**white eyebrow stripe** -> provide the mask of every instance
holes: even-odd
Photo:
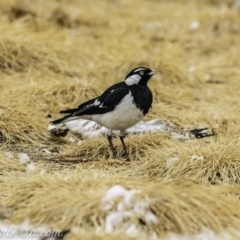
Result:
[[[137,69],[133,72],[137,72],[142,70],[146,70],[146,68],[139,68]]]

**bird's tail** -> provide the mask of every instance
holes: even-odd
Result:
[[[76,108],[74,109],[69,109],[60,111],[60,113],[65,114],[70,114],[68,113],[72,114],[76,112],[77,111],[79,110]],[[67,116],[65,117],[70,117],[68,116]]]
[[[69,114],[63,117],[50,122],[50,124],[58,124],[74,120],[78,119],[80,117],[74,116],[72,115],[78,110],[76,109],[69,109],[61,111],[60,112],[60,113],[65,114]]]
[[[79,119],[79,116],[72,116],[72,114],[70,114],[66,116],[56,120],[50,122],[50,123],[55,125],[58,124],[63,123],[74,120]]]

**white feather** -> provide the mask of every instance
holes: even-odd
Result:
[[[137,72],[143,70],[143,71],[147,69],[145,68],[138,68],[133,72]]]
[[[135,75],[132,75],[125,80],[125,83],[130,86],[133,85],[137,85],[139,82],[141,78],[142,77],[138,74],[133,74]]]
[[[96,106],[100,105],[100,101],[97,99],[96,99],[93,104],[95,106]]]

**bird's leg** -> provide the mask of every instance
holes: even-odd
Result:
[[[124,150],[124,154],[126,157],[126,161],[130,161],[129,155],[124,141],[125,133],[126,132],[120,132],[120,136],[119,136]]]
[[[112,139],[112,130],[109,130],[107,136],[108,140],[112,153],[114,160],[116,157],[116,151],[113,146]]]

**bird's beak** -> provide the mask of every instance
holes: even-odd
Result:
[[[150,75],[151,75],[151,76],[162,72],[160,71],[152,71],[148,74]]]

